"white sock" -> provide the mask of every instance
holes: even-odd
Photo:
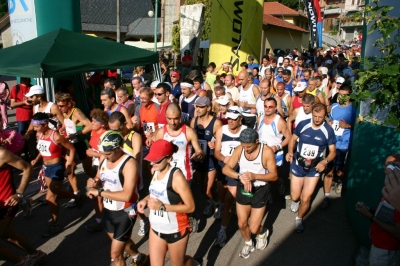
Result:
[[[249,246],[253,246],[253,244],[252,240],[248,241],[245,241],[245,244]]]
[[[79,191],[74,192],[75,195],[78,195],[79,193]]]
[[[131,257],[137,261],[140,261],[141,257],[141,253],[140,252],[138,253],[134,256]]]
[[[300,218],[297,216],[296,215],[296,220],[302,220],[302,218]]]
[[[100,224],[102,221],[102,219],[100,218],[95,218],[96,222]]]
[[[330,193],[325,193],[325,197],[328,198],[330,197]]]

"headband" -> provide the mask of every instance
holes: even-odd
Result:
[[[105,124],[105,122],[101,119],[97,117],[95,117],[91,118],[102,124]]]
[[[40,120],[36,120],[32,119],[31,122],[32,124],[37,125],[41,125],[47,123],[48,123],[48,119]]]
[[[173,75],[174,75],[178,77],[179,78],[180,78],[180,74],[178,72],[174,71],[170,74]]]
[[[193,85],[189,83],[185,82],[182,82],[180,83],[181,87],[184,86],[182,87],[193,88]]]

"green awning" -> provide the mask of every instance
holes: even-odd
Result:
[[[91,71],[113,69],[142,65],[146,65],[158,62],[158,54],[154,52],[99,38],[88,36],[84,34],[70,31],[61,28],[44,35],[23,43],[19,45],[0,50],[0,75],[4,75],[35,78],[42,77],[62,77]]]

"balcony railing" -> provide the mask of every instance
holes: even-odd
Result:
[[[327,9],[323,10],[323,12],[325,15],[330,14],[341,14],[342,12],[342,8],[334,8],[332,9]]]
[[[363,21],[341,21],[341,22],[340,26],[343,27],[361,26],[363,25]]]

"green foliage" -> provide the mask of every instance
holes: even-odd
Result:
[[[176,54],[180,54],[180,23],[176,24],[175,24],[172,29],[172,46]]]
[[[6,0],[0,0],[0,18],[4,16],[7,12],[8,14],[8,1]]]
[[[200,3],[204,4],[205,8],[202,31],[201,40],[209,40],[211,35],[211,12],[212,0],[186,0],[185,5],[202,4]]]
[[[364,14],[356,14],[354,17],[358,17],[364,15],[365,22],[371,26],[368,35],[375,31],[380,32],[381,38],[376,39],[374,45],[381,53],[380,57],[374,56],[367,57],[363,61],[363,69],[358,72],[359,78],[354,82],[355,90],[352,96],[357,102],[368,100],[371,104],[371,110],[366,118],[371,118],[373,113],[377,110],[383,110],[387,109],[390,112],[384,122],[385,125],[391,124],[400,130],[400,109],[399,102],[400,96],[399,89],[400,83],[399,62],[400,56],[398,53],[400,42],[400,35],[398,30],[400,27],[400,18],[388,15],[388,13],[393,7],[378,5],[378,0],[373,0],[371,5],[365,5]]]

